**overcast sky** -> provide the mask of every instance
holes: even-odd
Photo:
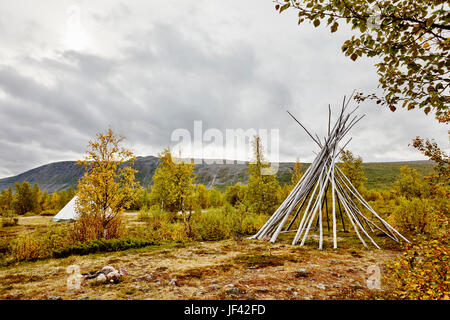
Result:
[[[48,162],[79,159],[85,150],[87,143],[97,133],[110,127],[127,137],[127,144],[138,155],[155,155],[171,143],[170,136],[177,127],[193,131],[195,119],[203,121],[203,129],[216,128],[225,133],[225,129],[280,129],[280,161],[311,161],[317,148],[285,111],[289,110],[314,132],[325,134],[327,119],[327,104],[332,104],[336,113],[344,94],[349,94],[355,89],[370,93],[375,92],[378,84],[373,59],[352,61],[341,53],[340,47],[351,31],[342,30],[332,35],[324,28],[316,29],[309,25],[297,26],[296,12],[278,15],[271,0],[238,0],[94,1],[33,1],[17,0],[1,2],[0,16],[0,178],[17,174]],[[420,111],[398,111],[394,113],[371,102],[365,102],[358,111],[367,115],[348,135],[354,137],[348,148],[368,161],[391,161],[424,159],[416,150],[408,145],[415,136],[435,138],[442,147],[448,148],[448,128]]]

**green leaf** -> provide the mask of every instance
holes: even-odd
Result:
[[[281,5],[280,12],[280,13],[289,8],[290,7],[290,3],[288,3],[284,4],[282,7]]]

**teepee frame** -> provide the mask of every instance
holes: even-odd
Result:
[[[258,232],[250,238],[259,239],[269,239],[273,244],[281,233],[296,232],[292,244],[297,244],[300,240],[300,246],[304,245],[314,221],[317,218],[315,229],[319,228],[319,249],[323,249],[323,207],[325,203],[327,225],[329,230],[327,191],[331,188],[332,221],[333,247],[337,249],[337,209],[339,209],[340,218],[345,232],[344,212],[364,247],[368,248],[363,236],[370,240],[376,248],[380,248],[370,235],[366,228],[373,233],[377,230],[382,232],[397,243],[401,240],[409,242],[406,238],[397,231],[377,214],[336,164],[336,159],[349,142],[351,137],[342,148],[338,150],[339,143],[354,125],[360,121],[365,115],[351,117],[358,107],[346,114],[345,112],[352,97],[347,100],[344,96],[340,115],[331,129],[331,108],[328,106],[328,137],[322,142],[316,133],[315,137],[288,111],[289,115],[298,123],[321,149],[298,183],[280,206]],[[357,203],[369,211],[379,224],[374,223],[364,215]],[[290,230],[296,220],[301,219],[297,230]],[[291,216],[290,222],[283,231],[283,228]]]

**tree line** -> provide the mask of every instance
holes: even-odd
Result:
[[[0,209],[1,213],[12,213],[18,215],[23,215],[29,213],[40,215],[53,215],[64,207],[72,198],[76,192],[73,188],[68,188],[67,190],[55,191],[52,193],[48,193],[46,189],[42,191],[37,183],[31,185],[27,180],[22,182],[16,182],[13,189],[11,186],[7,189],[2,190],[0,193]]]

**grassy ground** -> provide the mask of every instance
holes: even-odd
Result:
[[[265,241],[247,240],[237,242],[230,240],[214,242],[195,242],[188,244],[169,244],[119,252],[78,256],[24,263],[0,268],[0,299],[46,299],[56,295],[64,299],[318,299],[373,298],[377,291],[371,291],[366,287],[367,269],[370,265],[378,264],[382,267],[386,260],[399,254],[398,248],[385,238],[375,240],[386,250],[364,249],[354,234],[348,233],[339,233],[339,249],[335,250],[331,249],[331,238],[325,237],[326,250],[318,251],[316,239],[307,242],[305,247],[293,246],[288,243],[291,235],[285,234],[275,245]],[[74,264],[79,265],[81,274],[100,270],[104,265],[111,265],[116,268],[123,267],[130,273],[120,283],[96,284],[93,279],[82,283],[80,291],[74,292],[67,289],[67,267]],[[52,217],[22,217],[19,222],[19,226],[10,228],[6,231],[2,228],[3,235],[46,227]],[[135,214],[127,214],[128,223],[137,223]],[[176,285],[169,284],[171,279],[176,279]],[[307,269],[306,275],[297,270]],[[384,283],[382,288],[387,289]]]

